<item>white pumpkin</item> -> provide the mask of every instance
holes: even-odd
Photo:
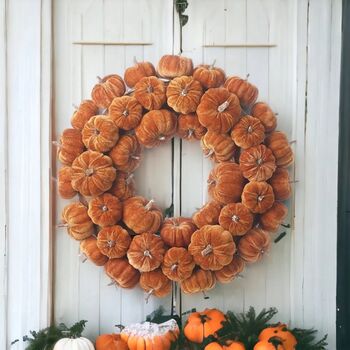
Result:
[[[55,345],[53,350],[95,350],[95,348],[93,344],[89,339],[82,337],[78,338],[64,338],[59,340]]]

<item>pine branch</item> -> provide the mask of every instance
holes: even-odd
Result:
[[[313,329],[305,329],[295,328],[291,330],[291,331],[296,338],[297,342],[296,350],[326,350],[326,346],[329,344],[326,342],[327,336],[326,334],[321,340],[317,341],[316,339],[317,331]]]

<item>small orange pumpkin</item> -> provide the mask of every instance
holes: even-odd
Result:
[[[210,270],[214,271],[219,270],[224,266],[230,263],[236,250],[236,247],[231,234],[218,225],[206,225],[194,233],[191,238],[191,242],[188,248],[189,252],[193,256],[195,263],[205,270]]]
[[[297,346],[297,341],[295,337],[292,332],[289,331],[286,324],[279,324],[276,326],[268,327],[263,330],[259,335],[259,340],[262,341],[270,341],[274,338],[276,338],[280,340],[284,350],[295,350],[296,344]]]
[[[116,171],[112,164],[112,160],[107,156],[101,153],[93,151],[86,151],[74,160],[72,167],[72,188],[85,196],[97,196],[110,189],[116,176]]]
[[[288,207],[287,209],[286,205],[281,202],[275,202],[271,208],[261,215],[260,220],[260,224],[261,228],[269,232],[276,232],[278,229],[280,225],[284,221],[287,216],[288,212]]]
[[[166,244],[171,247],[186,247],[190,244],[192,234],[196,231],[197,227],[190,218],[180,217],[174,217],[165,219],[163,223],[160,231],[160,235],[165,243]]]
[[[58,142],[57,157],[62,164],[67,165],[71,165],[76,158],[84,151],[84,145],[82,141],[82,136],[80,131],[76,129],[65,129],[60,137],[60,141]]]
[[[207,90],[203,96],[197,109],[197,113],[200,123],[209,130],[218,133],[225,133],[231,130],[232,127],[239,121],[241,110],[238,97],[236,95],[232,94],[225,88],[212,88]]]
[[[270,239],[269,234],[265,231],[259,228],[255,228],[251,230],[241,238],[238,244],[238,252],[239,256],[249,263],[253,263],[261,259],[264,254],[268,251],[270,243]]]
[[[242,152],[239,159],[240,168],[244,177],[251,181],[265,181],[269,179],[273,174],[276,168],[275,158],[271,150],[264,145],[259,145],[247,149]]]
[[[235,125],[231,133],[231,136],[236,145],[244,149],[251,148],[249,147],[260,145],[258,144],[262,143],[265,137],[265,129],[262,123],[256,118],[255,118],[248,115],[241,118],[239,122]]]
[[[73,128],[80,130],[82,130],[84,126],[89,120],[92,117],[98,114],[98,108],[92,100],[83,100],[80,104],[79,106],[73,114],[71,118],[71,124]]]
[[[206,128],[201,125],[196,114],[182,114],[178,117],[177,122],[177,134],[179,137],[190,141],[195,140],[200,140],[202,136],[206,133]]]
[[[198,228],[200,228],[206,225],[213,225],[218,224],[219,217],[221,209],[221,205],[218,202],[214,201],[209,201],[201,208],[196,212],[193,214],[192,219]]]
[[[177,112],[185,114],[195,112],[200,101],[201,97],[203,93],[202,87],[200,83],[192,77],[186,76],[181,76],[171,80],[167,88],[166,92],[167,100],[167,104]]]
[[[102,266],[108,261],[108,257],[101,252],[97,246],[97,241],[96,237],[92,236],[90,236],[80,242],[80,249],[83,254],[96,265],[98,266]]]
[[[107,263],[104,265],[106,274],[119,286],[123,288],[132,288],[136,286],[139,281],[140,277],[140,272],[136,269],[131,266],[126,258],[121,258],[119,259],[109,259]]]
[[[193,69],[193,63],[191,59],[183,56],[173,55],[163,55],[160,60],[157,67],[158,74],[162,77],[171,79],[177,77],[184,76],[188,76],[192,75]]]
[[[92,99],[96,105],[100,108],[104,109],[108,108],[114,98],[124,95],[125,91],[125,85],[123,79],[119,76],[115,74],[111,75],[108,75],[102,79],[99,78],[99,83],[95,85],[91,93]]]
[[[224,134],[218,134],[208,130],[201,140],[201,146],[203,150],[205,157],[209,157],[216,162],[225,162],[234,158],[235,150],[236,152],[236,147],[234,143],[228,135]]]
[[[249,209],[254,213],[258,213],[261,214],[265,212],[272,207],[275,200],[273,190],[271,186],[265,182],[259,182],[253,181],[247,184],[246,184],[243,190],[242,195],[242,203]]]
[[[163,262],[161,266],[163,272],[170,280],[178,282],[188,278],[192,275],[193,270],[195,266],[195,263],[191,254],[185,248],[179,247],[172,247],[165,253]]]
[[[148,200],[140,196],[128,198],[123,204],[123,220],[126,225],[133,231],[138,234],[146,232],[153,233],[157,232],[163,220],[163,216],[161,210],[155,205],[154,200]]]
[[[96,350],[129,350],[129,349],[126,342],[125,341],[121,339],[121,335],[119,334],[102,334],[96,338]]]
[[[282,200],[280,201],[286,200],[291,196],[292,190],[289,177],[289,173],[287,169],[281,168],[277,168],[273,175],[269,180],[269,183],[272,187],[275,195],[275,199],[278,200]]]
[[[116,169],[123,172],[132,172],[137,169],[140,164],[141,160],[141,153],[142,151],[141,146],[136,136],[128,134],[127,135],[123,135],[109,153],[110,158],[111,158]]]
[[[278,131],[274,131],[265,139],[265,143],[271,150],[276,159],[276,165],[279,167],[285,168],[291,165],[294,161],[294,157],[293,152],[289,144],[288,140],[286,136],[283,132]]]
[[[149,148],[155,147],[169,140],[174,136],[176,132],[177,120],[175,114],[170,111],[165,109],[155,110],[149,112],[145,114],[139,126],[135,130],[136,135],[140,143],[146,147]]]
[[[224,87],[230,92],[238,96],[241,105],[244,108],[248,108],[254,104],[257,99],[258,95],[258,89],[252,84],[247,81],[247,79],[242,79],[236,76],[228,78],[225,82]]]
[[[128,67],[125,71],[124,76],[124,80],[127,85],[131,88],[133,88],[139,80],[140,81],[143,77],[155,76],[156,74],[155,68],[152,63],[148,62],[137,62],[135,58],[135,62],[134,66]]]
[[[218,163],[212,170],[209,175],[208,181],[208,191],[210,196],[215,200],[222,204],[226,204],[239,201],[245,182],[238,164],[232,162]]]
[[[275,341],[265,341],[265,340],[257,342],[255,345],[253,350],[285,350],[287,349],[283,346],[281,341],[277,339],[273,340]]]
[[[204,292],[209,290],[215,287],[216,281],[215,275],[212,271],[208,270],[204,270],[199,268],[195,268],[191,276],[181,282],[180,286],[182,291],[186,294],[192,294],[200,292]]]
[[[82,131],[82,139],[85,146],[90,150],[101,152],[106,152],[110,150],[116,143],[119,137],[119,129],[115,124],[112,119],[104,115],[98,115],[91,118],[85,125]]]
[[[166,100],[166,91],[164,83],[156,77],[152,76],[150,77],[145,77],[140,80],[135,86],[135,90],[134,95],[137,100],[142,106],[148,110],[157,110],[162,107]]]
[[[76,194],[77,192],[72,188],[71,181],[72,170],[70,166],[65,166],[61,168],[60,167],[58,174],[58,191],[61,197],[65,199],[69,199],[73,198]]]
[[[114,226],[106,227],[99,231],[97,239],[97,245],[102,253],[110,258],[121,258],[125,256],[127,252],[131,242],[131,238],[127,231],[118,225]]]
[[[165,252],[165,248],[163,240],[158,236],[154,234],[150,233],[144,233],[134,237],[127,252],[127,256],[130,264],[141,272],[147,272],[152,271],[156,269],[160,266],[163,261],[164,256]]]
[[[155,270],[141,273],[140,281],[140,285],[143,290],[149,295],[153,295],[157,297],[164,297],[170,293],[172,286],[171,282],[163,273],[160,268]]]
[[[109,105],[108,113],[109,117],[113,120],[116,126],[124,130],[131,130],[137,127],[141,121],[143,108],[141,104],[137,101],[135,97],[131,96],[123,96],[121,97],[114,98],[110,106]]]
[[[217,280],[222,283],[229,283],[238,275],[242,272],[245,266],[245,262],[244,261],[239,255],[235,254],[233,257],[232,261],[221,269],[217,271],[215,271],[215,275]]]
[[[200,65],[196,67],[193,73],[193,78],[200,82],[202,86],[206,88],[206,89],[219,87],[224,84],[225,80],[225,73],[223,69],[216,67],[215,67],[213,63],[212,65]]]
[[[243,235],[252,228],[254,217],[250,210],[241,203],[230,203],[223,207],[220,213],[219,219],[219,223],[224,229],[229,231],[233,236],[241,236]]]
[[[275,130],[277,126],[277,119],[275,114],[269,106],[269,105],[263,102],[259,102],[255,104],[254,105],[251,110],[251,113],[253,117],[258,118],[263,125],[265,129],[265,131],[269,133]]]
[[[86,207],[82,203],[78,202],[74,202],[64,207],[62,214],[62,220],[65,225],[66,223],[68,233],[76,240],[82,240],[87,238],[94,234],[94,225],[93,223],[88,215],[88,211]]]
[[[122,172],[118,172],[115,180],[109,192],[120,199],[122,201],[124,201],[129,198],[134,196],[135,194],[135,184],[134,175],[132,174]]]

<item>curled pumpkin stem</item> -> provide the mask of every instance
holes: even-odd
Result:
[[[152,199],[146,204],[145,208],[146,210],[150,210],[151,209],[154,202],[154,200]]]
[[[227,101],[224,102],[220,105],[219,105],[217,109],[219,113],[220,112],[221,113],[225,111],[229,105],[229,101],[225,100]]]
[[[171,271],[175,271],[178,267],[178,265],[177,264],[173,264],[171,267]]]
[[[145,250],[144,252],[144,256],[147,257],[149,257],[151,260],[153,258],[150,251],[149,250]]]
[[[213,252],[213,249],[211,245],[209,243],[201,252],[202,256],[206,256]]]

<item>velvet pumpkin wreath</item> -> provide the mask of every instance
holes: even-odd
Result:
[[[83,100],[71,118],[71,126],[59,136],[57,156],[62,165],[58,172],[58,192],[63,199],[74,199],[63,209],[61,226],[67,227],[69,235],[80,243],[81,252],[93,263],[103,267],[113,282],[123,288],[132,288],[139,284],[148,295],[164,296],[171,291],[171,281],[177,282],[184,293],[196,293],[212,289],[217,283],[230,283],[247,265],[259,261],[269,248],[272,235],[276,233],[287,216],[288,208],[283,202],[289,198],[292,192],[287,167],[293,163],[293,153],[285,133],[276,130],[277,118],[271,107],[264,102],[258,102],[258,89],[246,79],[227,77],[222,69],[203,64],[193,69],[192,59],[167,54],[161,58],[156,68],[149,62],[137,62],[126,70],[124,77],[114,74],[108,75],[92,88],[91,100]],[[144,148],[153,148],[170,141],[175,135],[187,142],[198,142],[205,157],[211,159],[213,166],[208,178],[208,191],[210,199],[190,217],[164,217],[163,212],[154,201],[137,195],[133,173],[141,163]]]

